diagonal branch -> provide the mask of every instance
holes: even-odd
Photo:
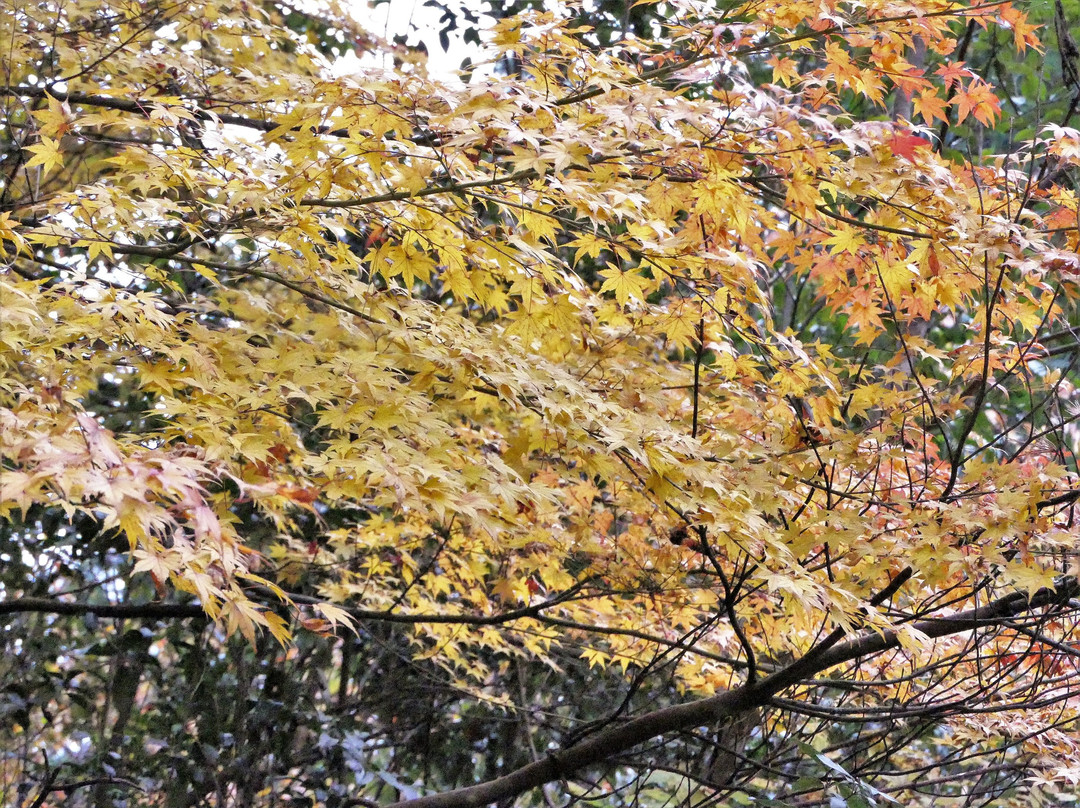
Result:
[[[543,759],[488,782],[397,803],[393,808],[474,808],[511,799],[547,783],[564,779],[582,769],[604,762],[641,744],[669,733],[705,726],[767,705],[773,696],[804,679],[846,662],[900,647],[899,632],[890,630],[882,632],[870,631],[840,643],[843,629],[837,629],[823,642],[794,663],[756,683],[720,693],[714,696],[653,711],[599,733],[567,749],[553,752]],[[1042,589],[1029,597],[1021,592],[1011,593],[987,604],[945,617],[920,620],[913,627],[933,639],[998,624],[1027,611],[1067,601],[1080,594],[1080,583],[1072,577],[1061,580],[1055,589]],[[899,576],[873,600],[884,601],[896,587]]]

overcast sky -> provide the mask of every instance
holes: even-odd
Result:
[[[357,17],[366,23],[372,32],[388,39],[404,34],[408,36],[408,43],[414,45],[423,40],[427,46],[429,54],[429,69],[432,75],[447,74],[457,70],[465,58],[470,57],[476,60],[481,51],[475,45],[463,43],[460,29],[449,34],[449,51],[443,52],[438,40],[440,11],[423,5],[424,0],[391,0],[374,7],[357,0]],[[468,25],[463,18],[459,18],[459,26]]]

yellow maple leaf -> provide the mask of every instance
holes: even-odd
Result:
[[[642,276],[637,269],[623,270],[615,267],[610,269],[602,270],[599,274],[606,279],[599,289],[600,293],[613,292],[619,305],[625,305],[632,300],[644,301],[646,295],[652,291],[655,282]]]

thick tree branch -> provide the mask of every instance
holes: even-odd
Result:
[[[126,98],[77,92],[67,93],[53,87],[6,86],[0,88],[0,96],[30,98],[42,98],[51,97],[63,103],[75,104],[132,113],[146,118],[154,108],[180,106],[175,103],[165,103],[163,99],[152,98]],[[259,119],[228,113],[209,112],[199,108],[191,109],[185,108],[201,121],[218,122],[268,133],[281,127],[279,123],[269,119]],[[317,133],[343,138],[350,137],[348,129],[336,129],[320,128]],[[301,131],[301,127],[294,127],[292,131]]]
[[[395,808],[473,808],[510,799],[543,784],[563,779],[584,768],[600,763],[665,734],[713,724],[725,718],[765,706],[772,697],[788,687],[837,665],[900,647],[899,633],[895,631],[870,631],[845,642],[836,642],[838,630],[798,661],[758,682],[703,699],[656,710],[599,733],[565,750],[552,753],[547,758],[485,783],[397,803]],[[1021,613],[1053,604],[1065,603],[1080,594],[1080,585],[1074,577],[1063,580],[1056,589],[1043,589],[1030,597],[1020,592],[1011,593],[986,605],[943,617],[916,621],[912,627],[932,638],[937,638],[998,624]],[[874,600],[884,601],[886,593],[897,588],[895,581]]]
[[[26,597],[0,601],[0,615],[23,613],[37,613],[71,615],[93,615],[106,618],[159,619],[179,619],[206,618],[206,613],[198,603],[92,604],[37,597]]]
[[[93,615],[106,618],[158,619],[182,619],[205,618],[207,614],[199,603],[93,604],[38,597],[27,597],[0,601],[0,615],[22,613],[39,613],[69,615]],[[482,626],[501,625],[525,618],[537,618],[545,611],[574,598],[589,581],[583,581],[574,587],[533,605],[491,615],[447,614],[428,614],[420,615],[377,610],[343,607],[350,616],[361,622],[382,622],[414,625],[419,624],[440,624]],[[324,599],[293,593],[286,593],[292,602],[299,605],[313,605],[324,603]],[[268,590],[257,588],[248,593],[278,603],[278,597]]]

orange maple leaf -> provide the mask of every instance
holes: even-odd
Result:
[[[925,123],[930,124],[936,119],[942,121],[947,121],[947,102],[937,94],[936,90],[927,90],[918,94],[913,101],[914,111],[922,118]]]
[[[990,85],[980,80],[973,80],[965,90],[958,91],[953,102],[957,112],[957,123],[963,122],[969,114],[976,118],[979,122],[987,126],[992,126],[995,118],[1000,112],[1000,101],[994,93]]]
[[[944,79],[946,88],[951,87],[954,83],[959,84],[965,78],[970,78],[974,75],[969,69],[965,67],[963,62],[955,62],[939,66],[935,72]]]

